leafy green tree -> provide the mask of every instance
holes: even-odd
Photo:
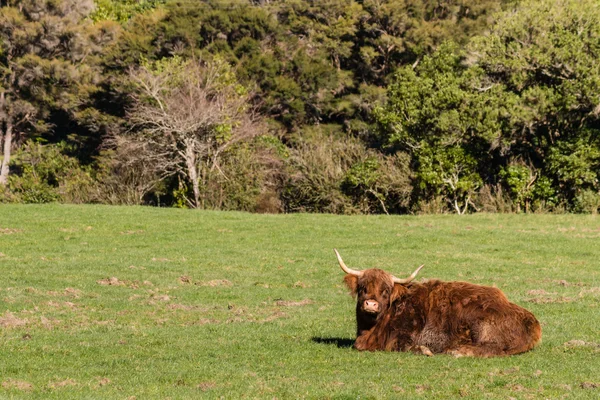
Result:
[[[562,141],[550,149],[548,160],[548,169],[558,180],[561,192],[565,193],[571,196],[575,196],[582,191],[589,190],[598,192],[600,188],[599,176],[600,166],[600,143],[597,137],[598,133],[597,131],[595,140],[590,140],[589,136],[584,134],[575,141]]]
[[[577,195],[583,191],[598,192],[598,156],[600,125],[598,107],[599,103],[600,65],[596,61],[600,55],[600,10],[594,1],[526,1],[514,12],[501,13],[487,35],[475,37],[465,51],[448,43],[413,67],[404,67],[398,71],[388,89],[388,102],[375,111],[383,142],[389,146],[403,148],[412,155],[418,187],[422,191],[417,197],[428,197],[439,192],[439,182],[444,182],[443,173],[451,165],[460,169],[469,182],[468,186],[472,191],[483,184],[504,183],[517,205],[528,211],[534,204],[572,203]],[[451,203],[455,202],[457,193],[447,192],[443,195]],[[448,158],[448,149],[455,149]]]
[[[1,3],[0,12],[0,142],[3,153],[0,169],[0,185],[8,182],[11,153],[28,139],[52,130],[50,118],[53,113],[61,112],[73,118],[85,117],[86,102],[98,91],[99,70],[93,66],[104,45],[113,39],[115,31],[111,23],[94,25],[86,18],[94,8],[93,1],[57,0],[34,1],[30,0],[17,0]]]
[[[500,86],[513,100],[513,109],[510,123],[503,129],[502,140],[499,144],[503,153],[530,160],[543,176],[549,177],[565,201],[571,201],[582,190],[599,191],[598,181],[600,168],[598,155],[600,144],[600,122],[598,108],[600,101],[600,65],[597,61],[600,56],[600,9],[595,1],[563,1],[528,1],[523,3],[515,13],[507,13],[499,17],[492,27],[490,35],[475,38],[471,46],[472,60],[484,70],[491,86]]]
[[[388,100],[385,106],[376,109],[374,115],[379,124],[383,143],[390,148],[398,148],[409,153],[416,173],[415,179],[420,198],[425,200],[443,196],[452,210],[460,214],[466,212],[473,204],[471,199],[476,190],[483,184],[483,176],[494,156],[486,151],[497,135],[500,125],[498,118],[509,111],[500,106],[500,99],[495,99],[485,90],[479,90],[481,83],[481,69],[467,68],[462,64],[463,56],[459,48],[451,44],[447,44],[431,56],[426,56],[416,68],[404,67],[397,72],[388,90]]]
[[[525,211],[529,212],[535,192],[535,183],[538,177],[537,172],[531,167],[521,162],[516,162],[509,165],[500,171],[499,176],[504,180],[517,204],[517,212],[521,212],[521,207],[525,206]]]
[[[175,55],[205,59],[218,55],[234,65],[241,80],[248,86],[256,83],[258,88],[253,99],[263,113],[278,121],[290,131],[304,124],[337,123],[354,132],[365,134],[368,128],[370,106],[364,100],[379,99],[378,89],[399,64],[413,63],[436,48],[444,40],[450,38],[462,43],[485,27],[491,13],[510,1],[479,0],[466,4],[460,1],[400,0],[378,1],[330,0],[317,2],[302,0],[287,1],[278,0],[266,2],[241,2],[201,1],[191,6],[189,2],[169,1],[164,8],[136,15],[127,23],[122,39],[111,55],[108,66],[125,69],[132,64],[139,64],[143,58],[154,60]]]
[[[465,2],[461,0],[390,0],[386,1],[366,0],[362,3],[366,15],[361,20],[359,35],[360,43],[358,50],[359,69],[361,77],[378,84],[385,83],[387,77],[398,65],[418,63],[424,55],[432,53],[442,42],[450,40],[463,45],[474,35],[483,31],[487,26],[491,15],[515,1],[501,1],[479,0]]]
[[[473,205],[472,198],[475,193],[482,185],[482,179],[477,170],[477,160],[466,152],[463,147],[457,146],[438,148],[433,151],[425,145],[418,153],[418,175],[421,187],[430,196],[442,196],[457,214],[465,214]]]

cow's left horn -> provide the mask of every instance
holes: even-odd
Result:
[[[337,250],[335,248],[334,251],[335,252],[340,266],[342,270],[348,274],[354,275],[357,276],[361,276],[363,272],[356,270],[350,269],[350,268],[346,266]]]
[[[423,269],[424,265],[421,265],[414,271],[410,277],[403,279],[398,278],[394,276],[392,276],[393,281],[394,283],[403,284],[411,282],[416,276],[421,269],[422,267]]]

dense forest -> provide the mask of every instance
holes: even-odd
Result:
[[[103,0],[0,0],[0,202],[134,204],[259,212],[396,213],[567,212],[597,213],[600,205],[600,3],[595,0]]]

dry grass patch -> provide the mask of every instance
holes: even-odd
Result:
[[[556,304],[565,303],[570,303],[575,301],[577,300],[570,297],[566,297],[562,296],[560,297],[539,297],[527,299],[526,301],[535,304],[547,304],[558,303]]]
[[[196,386],[198,389],[204,392],[212,389],[216,387],[217,386],[215,382],[202,382]]]
[[[287,314],[286,314],[281,311],[276,311],[271,315],[257,322],[267,323],[265,322],[271,322],[275,320],[287,317]]]
[[[116,277],[112,277],[110,278],[106,278],[96,281],[97,284],[104,286],[126,286],[125,282],[120,280]]]
[[[77,382],[74,380],[69,378],[61,381],[49,383],[48,386],[51,389],[57,389],[69,386],[77,386]]]
[[[232,286],[233,284],[232,282],[226,279],[216,279],[206,282],[200,281],[195,283],[195,285],[200,286],[212,287],[223,286]]]
[[[197,306],[187,305],[176,303],[169,303],[166,308],[169,310],[180,311],[178,310],[185,311],[205,311],[208,309],[201,307]]]
[[[66,296],[74,298],[80,298],[82,294],[82,290],[72,288],[68,287],[70,288],[65,288],[62,292],[56,291],[47,291],[46,293],[51,296]]]
[[[57,326],[61,324],[62,322],[61,320],[48,318],[44,316],[40,316],[40,322],[43,328],[47,329],[48,330],[52,330]]]
[[[600,344],[592,342],[587,342],[582,340],[576,339],[574,339],[564,343],[563,345],[570,348],[583,347],[595,347],[600,348]]]
[[[397,393],[403,393],[406,391],[400,386],[396,385],[392,385],[392,390]]]
[[[527,292],[527,294],[533,296],[550,295],[554,295],[557,293],[550,293],[546,291],[543,289],[535,289]]]
[[[7,311],[1,316],[0,317],[0,327],[5,328],[13,328],[25,326],[30,322],[26,319],[22,319],[15,316],[12,312],[8,311]]]
[[[33,385],[30,383],[25,381],[14,379],[8,379],[4,381],[1,384],[4,389],[15,389],[25,391],[29,391],[33,389]]]
[[[303,299],[305,300],[297,301],[289,301],[279,300],[274,303],[278,306],[290,307],[301,306],[309,305],[314,303],[314,301],[307,299]]]
[[[102,286],[120,286],[127,287],[131,289],[138,289],[140,286],[140,281],[135,281],[121,280],[116,277],[109,277],[111,278],[106,278],[96,281],[96,283]],[[155,286],[149,281],[144,281],[142,284],[146,286]]]
[[[47,301],[46,305],[53,308],[61,308],[74,309],[78,307],[76,304],[68,301],[64,302]]]
[[[600,295],[600,287],[592,287],[592,288],[580,290],[579,297],[583,297],[588,294],[596,296],[596,295]]]
[[[217,324],[220,322],[214,319],[202,318],[195,323],[197,325]]]
[[[600,383],[590,382],[583,382],[579,385],[583,389],[596,389],[600,388]]]
[[[525,301],[536,304],[564,303],[569,303],[578,300],[570,297],[560,296],[555,292],[548,292],[543,289],[536,289],[526,292],[530,296],[535,296],[530,298],[525,300]]]
[[[432,390],[432,388],[430,385],[426,384],[417,384],[416,386],[415,384],[415,389],[416,393],[421,394]]]
[[[0,228],[0,235],[3,234],[9,235],[23,232],[23,230],[22,229],[12,228]]]
[[[99,386],[105,386],[111,383],[111,380],[109,378],[103,377],[98,377],[98,382],[97,382]]]
[[[169,295],[163,294],[153,294],[151,297],[152,300],[155,300],[163,302],[167,302],[171,301],[171,297]]]

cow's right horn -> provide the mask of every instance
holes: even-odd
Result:
[[[403,284],[411,282],[416,276],[421,269],[422,267],[423,269],[424,265],[421,265],[412,273],[410,277],[403,279],[398,278],[394,276],[392,276],[393,282],[396,283]]]
[[[335,248],[334,251],[335,252],[340,266],[342,270],[348,274],[354,275],[356,276],[360,276],[362,275],[362,271],[354,270],[346,266],[337,250]]]

